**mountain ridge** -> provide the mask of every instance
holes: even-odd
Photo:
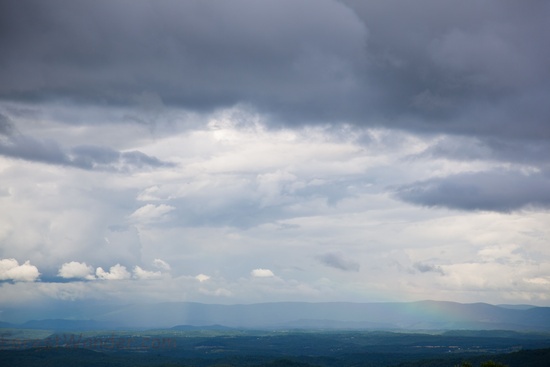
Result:
[[[483,303],[463,303],[427,300],[412,302],[385,302],[369,303],[335,302],[314,303],[306,302],[277,302],[227,305],[219,304],[206,304],[194,302],[168,302],[153,304],[132,304],[102,309],[88,310],[84,316],[80,311],[78,317],[68,314],[64,317],[45,317],[41,320],[33,319],[13,327],[26,328],[71,329],[82,328],[88,329],[109,328],[170,328],[180,325],[186,325],[190,327],[207,327],[215,325],[231,328],[260,329],[355,329],[406,330],[513,330],[550,331],[550,307],[504,307]]]

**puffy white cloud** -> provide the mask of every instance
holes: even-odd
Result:
[[[210,276],[206,275],[201,273],[201,274],[198,275],[194,278],[197,279],[200,283],[201,281],[201,283],[206,281],[210,279]]]
[[[91,280],[96,278],[93,274],[93,267],[88,265],[84,262],[80,263],[81,262],[70,261],[72,262],[65,263],[61,266],[58,272],[58,276],[69,279],[70,278],[78,278]]]
[[[140,201],[156,201],[161,199],[158,196],[160,189],[158,185],[156,185],[147,188],[140,193],[137,197],[136,199]]]
[[[96,268],[96,275],[98,279],[111,280],[120,280],[129,279],[132,275],[127,271],[126,267],[119,264],[116,264],[110,268],[109,272],[107,272],[100,267]]]
[[[95,276],[93,273],[93,267],[88,265],[84,262],[82,263],[73,261],[68,263],[64,263],[59,270],[58,275],[63,278],[70,279],[78,278],[90,280],[97,279],[117,280],[130,278],[130,274],[124,266],[118,264],[110,268],[110,272],[107,272],[100,267],[97,268]],[[162,277],[162,271],[152,271],[146,270],[141,267],[136,265],[133,269],[132,273],[133,273],[132,277],[139,280],[144,279],[158,279]],[[164,270],[169,270],[170,266],[164,261],[159,259],[155,259],[152,264],[158,268]]]
[[[135,266],[133,270],[133,277],[137,279],[158,279],[162,277],[162,273],[159,271],[154,272],[152,271],[148,271],[143,269],[139,266]]]
[[[146,204],[135,211],[130,215],[130,219],[134,220],[138,222],[152,222],[161,220],[167,214],[175,209],[175,207],[168,205],[162,204],[158,205],[150,204]]]
[[[268,269],[259,268],[251,271],[251,275],[254,277],[260,278],[273,277],[275,276],[273,272],[272,271]]]
[[[171,269],[170,265],[166,262],[158,258],[153,260],[153,266],[154,266],[158,269],[167,271],[171,270]]]
[[[9,259],[0,259],[0,280],[8,280],[19,281],[32,282],[37,280],[40,274],[36,266],[30,264],[30,261],[26,261],[21,266],[16,259],[11,258]]]

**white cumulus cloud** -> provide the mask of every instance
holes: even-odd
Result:
[[[251,275],[254,277],[262,278],[269,277],[274,277],[274,273],[271,270],[267,269],[258,268],[251,271]]]
[[[40,274],[36,266],[30,264],[30,261],[26,261],[24,264],[20,265],[17,260],[12,258],[8,259],[0,259],[0,280],[8,280],[19,281],[32,282],[38,279]]]
[[[166,262],[158,258],[153,260],[153,266],[160,270],[164,270],[167,271],[171,270],[171,269],[170,265]]]
[[[138,222],[149,222],[161,220],[164,216],[175,209],[175,207],[168,205],[162,204],[158,205],[150,204],[146,204],[135,211],[131,214],[129,218]]]
[[[201,283],[210,279],[210,276],[206,275],[201,273],[201,274],[198,275],[194,278],[197,279],[200,283],[201,281]]]
[[[62,264],[58,272],[58,276],[68,279],[74,278],[78,278],[90,280],[95,279],[95,277],[93,274],[93,267],[88,265],[84,262],[80,263],[81,262],[72,261],[67,263]]]
[[[155,271],[150,271],[142,269],[140,266],[135,266],[133,270],[133,277],[137,279],[158,279],[162,277],[162,273],[159,271],[153,272]]]
[[[96,274],[97,278],[107,280],[120,280],[129,279],[132,275],[127,271],[126,267],[119,264],[116,264],[110,268],[109,272],[107,272],[100,267],[96,268]]]

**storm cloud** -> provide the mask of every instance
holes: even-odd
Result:
[[[1,45],[7,52],[3,53],[0,96],[12,99],[40,99],[57,96],[84,102],[113,104],[133,102],[144,91],[158,95],[163,102],[200,110],[246,103],[273,111],[281,109],[300,114],[305,112],[304,106],[315,107],[323,114],[332,114],[331,110],[348,99],[353,89],[354,69],[361,56],[366,36],[365,28],[350,9],[336,2],[324,0],[313,3],[306,1],[260,2],[245,0],[228,3],[221,1],[194,1],[184,2],[165,0],[153,3],[147,1],[93,2],[77,1],[69,4],[59,0],[48,4],[36,0],[2,5],[2,22],[9,37],[2,38]],[[329,108],[324,107],[338,94],[340,102]]]
[[[361,126],[384,126],[422,132],[538,139],[550,137],[550,109],[548,105],[550,74],[545,61],[550,57],[550,40],[539,35],[549,33],[550,5],[545,2],[479,1],[444,2],[428,0],[411,3],[392,1],[257,1],[241,0],[228,3],[220,1],[118,1],[70,2],[25,0],[3,4],[0,12],[5,36],[1,38],[0,98],[14,100],[43,100],[49,98],[67,98],[78,103],[134,105],[144,91],[156,96],[164,103],[199,111],[245,104],[272,116],[272,123],[279,125],[311,124],[344,121]]]

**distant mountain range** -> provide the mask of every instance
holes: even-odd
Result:
[[[550,331],[550,307],[540,307],[530,306],[512,307],[508,305],[497,306],[482,303],[468,304],[434,301],[422,301],[406,303],[315,303],[289,302],[240,305],[225,305],[192,303],[188,302],[130,305],[106,308],[90,308],[85,311],[80,310],[77,318],[69,313],[66,318],[31,320],[18,324],[0,324],[0,327],[66,330],[134,328],[174,328],[182,330],[211,329],[222,330],[228,328],[263,329],[351,329],[402,330],[483,330]],[[17,315],[15,310],[3,310],[2,315]]]

